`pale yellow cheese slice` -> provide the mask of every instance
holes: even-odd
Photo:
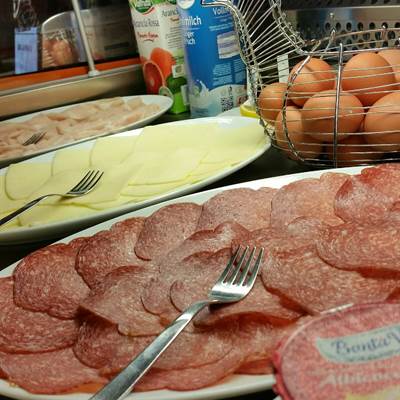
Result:
[[[151,162],[144,163],[134,176],[134,177],[129,183],[137,185],[177,182],[184,180],[198,165],[207,153],[206,149],[200,149],[180,148],[182,149],[177,149],[168,154],[160,154],[158,158],[154,158]]]
[[[2,231],[19,228],[20,226],[18,218],[14,218],[5,224],[1,226],[0,227],[0,231]],[[0,214],[0,219],[7,216],[9,214],[8,212],[6,213]]]
[[[111,136],[97,139],[92,149],[90,159],[91,167],[102,169],[119,164],[127,159],[127,157],[131,155],[133,151],[137,140],[137,136],[129,136],[115,137]]]
[[[8,197],[8,196],[5,189],[5,176],[1,174],[0,179],[0,214],[4,214],[6,215],[22,206],[25,202],[22,200],[14,200]]]
[[[165,124],[145,127],[138,138],[135,149],[135,153],[145,153],[157,150],[157,152],[164,153],[170,153],[179,148],[186,147],[196,149],[208,149],[215,131],[218,130],[218,123],[204,123],[196,125],[192,124],[172,125]]]
[[[38,163],[23,162],[16,164],[12,164],[7,168],[5,182],[5,186],[8,197],[12,199],[26,199],[35,191],[47,181],[51,175],[51,167],[50,163]]]
[[[57,151],[52,161],[52,174],[55,175],[61,172],[72,169],[77,169],[88,170],[90,165],[90,149],[85,149],[65,148]]]
[[[122,206],[129,203],[134,202],[134,199],[130,196],[119,195],[115,200],[100,202],[87,204],[88,207],[95,210],[104,210],[111,209],[113,208]]]
[[[130,196],[135,197],[150,197],[164,193],[166,193],[179,187],[181,187],[187,184],[186,179],[185,180],[173,182],[156,184],[148,185],[129,185],[122,189],[121,194],[122,195]]]
[[[255,120],[255,122],[242,127],[232,129],[221,129],[217,130],[214,137],[209,151],[202,161],[204,163],[217,163],[226,162],[237,163],[251,156],[260,148],[264,145],[266,140],[263,129]]]
[[[104,175],[99,182],[91,192],[83,196],[67,199],[66,202],[73,204],[92,205],[96,203],[113,201],[118,199],[121,191],[128,183],[136,169],[135,168],[135,164],[129,163],[122,163],[104,171]]]
[[[84,206],[80,206],[71,204],[61,204],[59,203],[47,205],[37,205],[31,209],[22,214],[18,217],[20,225],[28,227],[29,226],[34,226],[56,222],[76,219],[95,214],[96,211]]]

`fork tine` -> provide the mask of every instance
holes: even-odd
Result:
[[[104,172],[96,171],[97,179],[95,176],[91,183],[92,184],[88,185],[87,190],[89,191],[93,189],[101,178],[103,176]]]
[[[249,248],[249,246],[246,246],[236,266],[232,271],[232,272],[228,278],[226,279],[226,283],[229,284],[233,284],[237,278],[238,274],[239,275],[242,268],[243,263],[246,258]]]
[[[81,188],[95,172],[94,170],[89,170],[85,175],[70,191],[81,191]]]
[[[252,287],[257,277],[258,273],[259,267],[263,259],[264,255],[264,250],[262,247],[259,252],[255,263],[254,264],[249,276],[247,282],[245,282],[245,285]],[[254,253],[256,249],[257,248],[254,248]],[[244,282],[244,281],[239,284],[243,284]]]
[[[244,282],[248,274],[256,249],[254,246],[249,256],[245,265],[241,271],[239,269],[238,274],[239,276],[239,272],[241,272],[239,278],[237,279],[235,283],[239,284],[237,285],[242,285]]]
[[[240,250],[240,245],[230,259],[226,267],[220,276],[218,280],[218,282],[222,283],[226,278],[231,271],[231,268],[236,260]]]

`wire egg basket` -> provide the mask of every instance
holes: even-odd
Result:
[[[261,123],[274,146],[282,151],[289,157],[307,165],[318,167],[335,167],[370,164],[376,162],[398,161],[400,150],[400,6],[391,6],[389,13],[392,19],[379,25],[347,22],[338,23],[334,13],[330,13],[328,22],[319,27],[319,34],[312,35],[305,29],[300,30],[289,18],[290,11],[283,10],[280,0],[202,0],[202,6],[225,6],[233,17],[241,56],[249,72],[249,84],[255,107]],[[341,9],[347,19],[351,18],[348,7]]]

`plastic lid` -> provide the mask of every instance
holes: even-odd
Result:
[[[351,307],[311,319],[294,332],[278,349],[273,360],[277,372],[275,390],[285,400],[400,400],[400,304],[380,303],[382,304],[368,304]]]

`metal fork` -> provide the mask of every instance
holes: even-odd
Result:
[[[141,353],[123,370],[110,382],[94,395],[89,400],[119,400],[127,396],[134,386],[179,334],[200,311],[205,307],[211,304],[236,302],[242,299],[249,293],[255,282],[263,257],[264,251],[262,247],[259,251],[254,247],[248,257],[249,246],[247,246],[239,258],[240,246],[229,261],[226,267],[208,294],[208,299],[194,303],[189,307],[177,318]]]
[[[0,220],[0,226],[10,221],[15,218],[22,213],[28,210],[34,206],[41,201],[51,196],[55,196],[66,197],[68,198],[81,196],[86,194],[93,190],[103,175],[103,172],[96,170],[89,170],[85,175],[74,187],[67,192],[63,194],[54,193],[41,196],[31,201],[20,208],[1,219]]]
[[[23,146],[27,146],[29,145],[38,143],[44,136],[46,133],[46,131],[41,131],[35,133],[29,138],[24,142],[22,144]]]

